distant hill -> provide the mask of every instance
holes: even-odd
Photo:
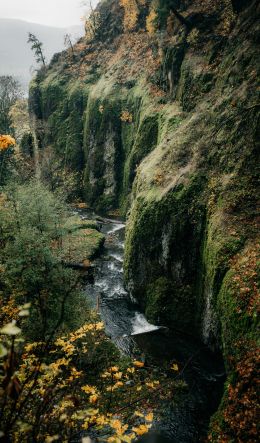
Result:
[[[20,81],[25,89],[27,89],[33,70],[37,65],[29,44],[27,44],[28,36],[28,32],[35,34],[43,43],[44,52],[48,62],[49,62],[54,53],[61,51],[64,47],[64,36],[68,31],[75,39],[83,35],[83,26],[74,26],[70,28],[56,28],[14,19],[0,19],[0,75],[13,75]]]

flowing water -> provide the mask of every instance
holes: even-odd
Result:
[[[101,231],[106,237],[104,252],[101,257],[95,261],[95,278],[93,284],[88,284],[85,289],[87,295],[90,299],[93,306],[97,307],[105,324],[107,334],[120,349],[127,354],[131,354],[134,341],[131,335],[149,331],[158,330],[158,326],[153,325],[148,322],[145,317],[137,308],[135,301],[130,299],[127,292],[124,287],[123,274],[124,238],[125,225],[121,221],[106,219],[104,218],[99,222]],[[94,214],[88,213],[86,218],[95,218]]]
[[[85,292],[93,307],[97,307],[105,326],[107,334],[124,354],[132,355],[137,345],[144,354],[151,355],[159,367],[166,361],[177,361],[182,370],[182,378],[188,386],[180,401],[170,405],[161,405],[164,412],[147,436],[142,437],[139,441],[145,443],[196,443],[201,441],[205,435],[210,417],[217,408],[221,397],[225,375],[222,360],[213,354],[200,343],[196,342],[192,337],[185,337],[176,332],[170,331],[165,328],[150,324],[138,308],[137,302],[131,299],[124,287],[123,272],[124,242],[125,226],[122,221],[98,217],[89,211],[80,211],[81,218],[95,218],[100,225],[101,232],[105,234],[106,238],[103,254],[95,262],[95,272],[94,281],[86,285]]]

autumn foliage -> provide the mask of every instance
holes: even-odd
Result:
[[[3,387],[0,400],[2,411],[2,434],[11,436],[13,442],[41,441],[50,442],[57,440],[63,442],[68,441],[79,433],[99,437],[99,441],[114,443],[126,442],[130,443],[138,436],[147,433],[153,423],[153,410],[157,396],[167,396],[167,391],[170,387],[169,383],[163,388],[158,379],[153,378],[153,370],[140,361],[136,360],[132,362],[109,365],[111,354],[106,348],[107,338],[104,333],[102,321],[95,321],[84,325],[77,330],[49,341],[32,342],[23,344],[21,338],[22,320],[29,315],[30,304],[18,308],[19,328],[15,319],[8,323],[0,330],[1,342],[1,358],[5,359],[1,378]],[[98,357],[102,354],[103,358]]]
[[[151,425],[153,414],[134,410],[129,417],[129,410],[123,406],[128,404],[130,394],[133,400],[155,388],[155,384],[150,386],[148,382],[140,385],[140,376],[137,365],[121,368],[115,365],[102,370],[102,365],[96,366],[98,362],[97,357],[99,349],[104,351],[104,345],[107,340],[103,330],[103,323],[99,322],[85,324],[77,330],[50,342],[34,342],[23,345],[19,344],[21,331],[14,321],[7,324],[1,329],[2,342],[1,355],[5,356],[3,385],[4,389],[1,400],[2,410],[2,431],[6,435],[12,435],[12,442],[26,442],[33,436],[34,441],[42,441],[51,442],[55,438],[60,441],[67,441],[81,429],[83,433],[87,431],[94,435],[99,435],[102,441],[117,442],[131,442],[136,436],[147,432]],[[27,310],[21,307],[19,315],[24,316],[28,315]],[[131,381],[133,388],[128,388],[127,383]],[[146,369],[143,375],[148,376]]]
[[[254,443],[258,442],[258,428],[259,406],[258,386],[260,365],[259,352],[256,343],[245,340],[241,340],[235,347],[241,353],[241,357],[237,363],[232,359],[235,365],[234,369],[233,378],[228,384],[227,395],[223,402],[223,416],[219,421],[217,414],[212,423],[211,432],[207,441],[214,442],[228,443],[232,441]]]
[[[0,151],[4,151],[11,147],[12,146],[14,146],[16,142],[15,143],[15,139],[9,135],[0,135]]]
[[[137,24],[140,11],[142,7],[146,4],[146,0],[120,0],[120,4],[124,9],[124,27],[125,31],[130,31],[134,30]]]

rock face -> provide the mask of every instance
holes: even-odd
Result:
[[[127,214],[127,231],[125,261],[125,276],[128,289],[139,301],[149,320],[174,328],[197,337],[214,350],[222,350],[225,360],[230,382],[248,356],[240,347],[243,340],[254,364],[257,319],[256,264],[256,246],[257,230],[256,213],[258,152],[256,146],[258,107],[255,88],[257,75],[257,37],[260,28],[256,19],[260,9],[256,1],[222,1],[215,9],[210,1],[204,3],[206,10],[202,9],[200,2],[180,2],[181,11],[191,25],[188,29],[169,13],[168,28],[157,35],[150,35],[140,30],[125,35],[120,27],[122,12],[115,0],[111,2],[112,13],[107,16],[107,36],[90,44],[80,41],[75,47],[75,55],[72,60],[67,53],[56,56],[46,72],[40,73],[32,84],[30,94],[31,112],[35,114],[39,123],[39,134],[42,150],[48,145],[73,168],[83,173],[82,191],[87,201],[98,210],[120,207],[123,214]],[[224,425],[218,418],[212,425],[212,437],[243,438],[227,418],[243,407],[237,399],[230,400],[230,394],[226,389],[221,411],[225,409]],[[245,436],[255,442],[252,427]],[[108,8],[108,2],[104,1],[99,8]]]

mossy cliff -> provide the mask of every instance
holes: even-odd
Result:
[[[103,35],[88,44],[83,40],[77,43],[73,57],[67,52],[56,56],[46,71],[39,73],[31,85],[30,100],[31,113],[35,114],[42,153],[47,145],[72,168],[82,172],[82,192],[87,202],[99,211],[119,207],[127,217],[125,268],[126,283],[130,292],[136,297],[149,319],[202,340],[214,350],[221,350],[226,364],[228,380],[220,410],[212,422],[210,438],[214,441],[256,441],[254,373],[256,366],[256,333],[258,304],[256,280],[257,266],[257,228],[256,213],[258,152],[256,148],[258,115],[258,104],[256,92],[257,64],[258,7],[256,1],[222,1],[215,7],[211,1],[177,2],[187,27],[168,11],[167,27],[153,36],[137,27],[135,32],[123,33],[121,12],[117,0],[101,2],[101,13],[111,8]],[[240,430],[231,417],[237,414],[242,425]]]

